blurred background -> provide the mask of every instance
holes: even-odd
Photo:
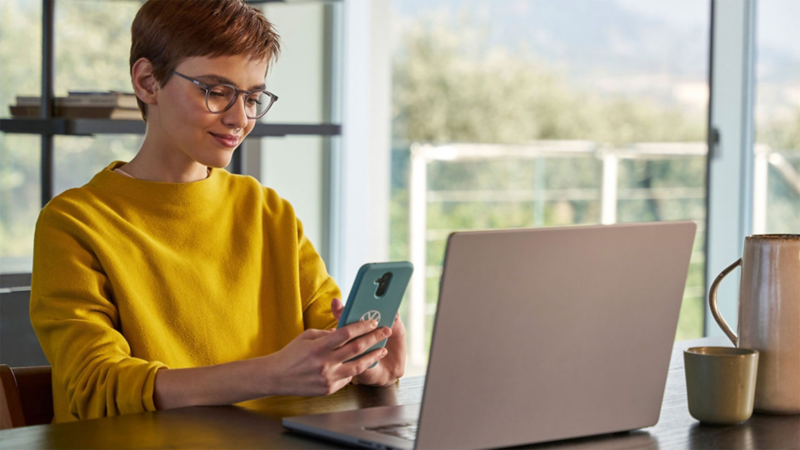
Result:
[[[800,16],[800,3],[790,0],[344,0],[340,1],[255,2],[283,35],[283,54],[266,79],[268,88],[281,99],[262,122],[273,131],[286,124],[310,125],[308,132],[277,137],[250,137],[240,150],[240,164],[228,169],[256,177],[293,203],[310,237],[346,294],[358,267],[369,260],[411,260],[417,269],[400,313],[409,331],[409,374],[424,374],[447,235],[458,230],[694,219],[699,225],[675,340],[720,333],[708,324],[704,297],[711,278],[739,256],[744,235],[759,233],[800,233],[800,31],[792,19]],[[121,133],[99,123],[91,135],[49,134],[53,151],[43,152],[46,132],[22,133],[8,111],[18,95],[42,95],[43,3],[29,0],[0,0],[0,189],[1,362],[13,365],[42,358],[30,336],[27,308],[34,226],[43,201],[42,156],[53,159],[51,195],[82,185],[114,160],[130,161],[140,146],[142,133]],[[69,91],[132,91],[128,70],[131,22],[142,2],[134,0],[55,0],[54,5],[54,94],[62,97]],[[735,323],[736,282],[720,293],[724,316]],[[314,131],[327,124],[342,125],[333,133]]]

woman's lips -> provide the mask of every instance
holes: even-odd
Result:
[[[236,148],[239,144],[239,137],[236,135],[220,134],[210,133],[219,143],[225,146],[231,148]]]

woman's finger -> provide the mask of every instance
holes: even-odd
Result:
[[[379,329],[351,341],[334,351],[333,356],[337,361],[346,361],[359,356],[379,342],[389,337],[392,333],[390,329],[386,327],[383,327]]]
[[[334,318],[338,321],[340,320],[344,309],[344,307],[340,299],[336,298],[334,298],[331,304],[331,308]]]
[[[361,321],[347,325],[332,332],[326,339],[325,345],[332,350],[336,349],[344,345],[350,341],[371,331],[377,328],[377,321],[373,320]]]
[[[352,361],[346,362],[340,365],[336,372],[337,375],[343,377],[354,377],[360,375],[372,366],[376,362],[385,357],[389,352],[385,349],[378,349],[367,354],[362,357]]]
[[[305,330],[301,335],[309,339],[318,339],[326,336],[333,332],[330,330],[314,329],[310,328]]]

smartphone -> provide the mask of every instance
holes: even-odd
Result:
[[[413,272],[413,264],[406,261],[396,262],[369,263],[362,266],[358,272],[338,325],[339,328],[359,321],[370,320],[378,320],[378,327],[392,327],[403,297]],[[385,347],[387,339],[383,339],[353,360],[373,351]]]

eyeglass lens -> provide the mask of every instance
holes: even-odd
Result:
[[[220,113],[225,111],[231,107],[237,101],[237,95],[235,90],[229,86],[220,85],[213,88],[208,92],[207,101],[207,105],[209,110],[214,113]],[[247,117],[256,118],[264,114],[271,104],[271,97],[263,92],[255,92],[244,98]]]

